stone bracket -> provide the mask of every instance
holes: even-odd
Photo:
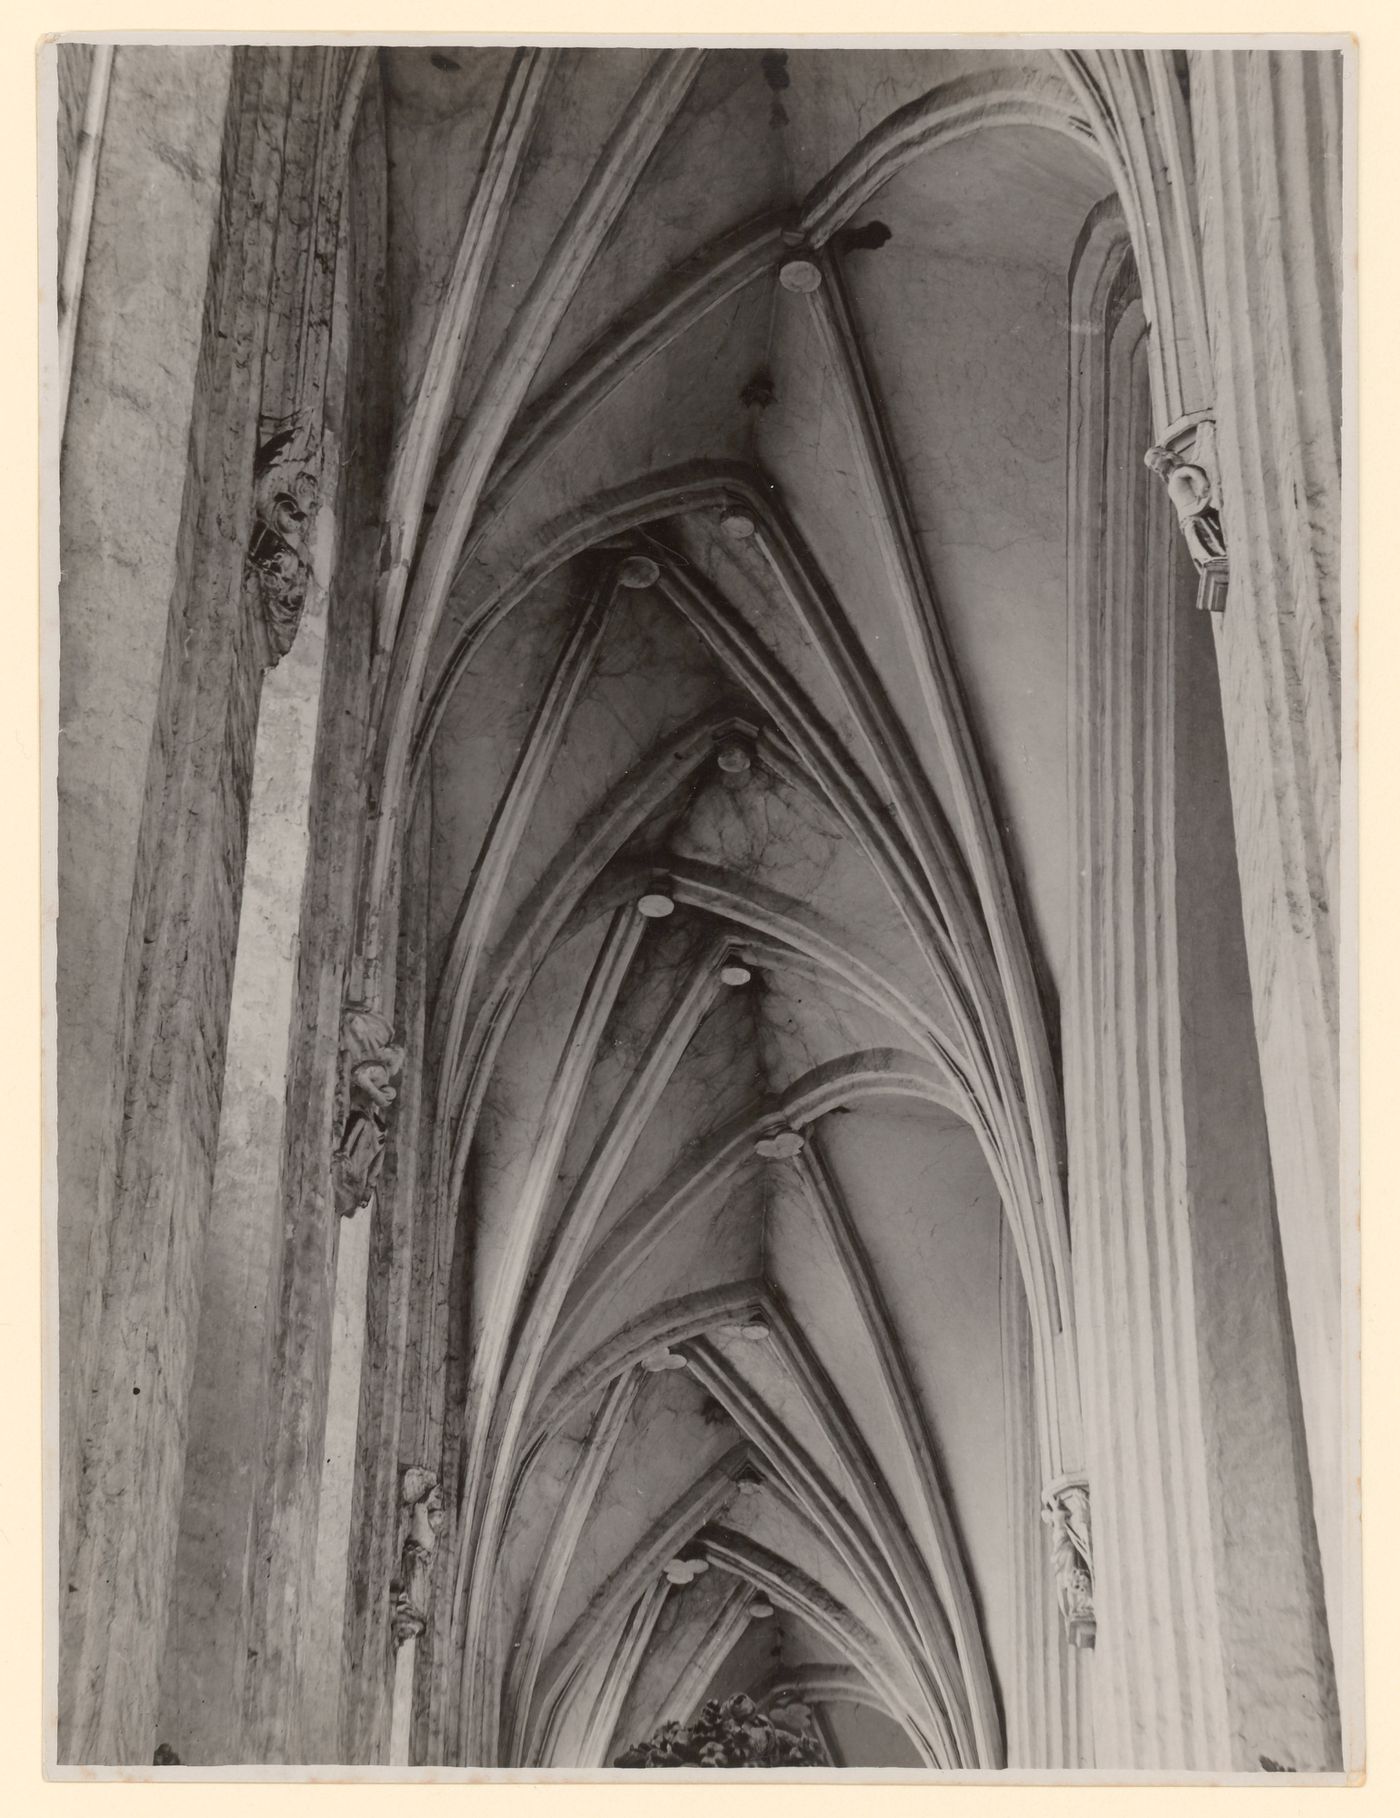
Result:
[[[1214,558],[1199,569],[1199,581],[1196,605],[1198,609],[1216,613],[1223,613],[1227,603],[1229,576],[1229,563],[1227,558]]]

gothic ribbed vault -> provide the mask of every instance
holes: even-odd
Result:
[[[346,1763],[429,1768],[597,1768],[712,1697],[744,1692],[798,1723],[829,1764],[935,1770],[1329,1770],[1361,1763],[1337,1690],[1356,1658],[1338,1114],[1341,772],[1339,55],[1324,51],[378,47],[87,47],[61,62],[63,499],[58,996],[62,1641],[57,1734],[64,1763]]]
[[[1067,270],[1083,220],[1112,186],[1064,76],[984,55],[763,58],[738,51],[595,64],[586,83],[501,51],[446,70],[427,52],[386,53],[383,116],[398,405],[381,624],[395,627],[384,684],[381,828],[423,819],[422,862],[401,888],[425,896],[429,1100],[420,1166],[440,1252],[462,1297],[440,1309],[466,1362],[427,1393],[452,1463],[451,1625],[440,1698],[465,1760],[601,1763],[711,1679],[732,1689],[790,1671],[835,1686],[828,1738],[849,1759],[985,1767],[1005,1759],[999,1683],[1012,1649],[1001,1298],[1025,1296],[1044,1389],[1035,1429],[1046,1478],[1076,1463],[1076,1413],[1057,1383],[1073,1350],[1066,1268],[1062,1126],[1050,1028],[1067,939],[1064,464]],[[660,1567],[694,1553],[715,1569],[654,1597]],[[459,223],[494,206],[497,240],[453,242]],[[506,388],[524,401],[497,452]]]

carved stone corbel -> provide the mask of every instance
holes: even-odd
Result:
[[[1215,501],[1215,488],[1205,467],[1184,459],[1168,446],[1153,446],[1144,457],[1145,464],[1163,480],[1189,552],[1199,575],[1197,609],[1224,612],[1228,587],[1229,564],[1221,516]]]
[[[1089,1488],[1086,1476],[1072,1474],[1057,1479],[1043,1491],[1041,1518],[1051,1529],[1051,1555],[1059,1604],[1068,1640],[1076,1647],[1094,1647],[1096,1632]]]
[[[439,1538],[446,1521],[446,1512],[436,1473],[416,1465],[405,1470],[401,1484],[396,1575],[389,1586],[393,1599],[391,1630],[396,1648],[424,1633],[432,1563]]]
[[[291,647],[300,623],[313,570],[311,539],[320,494],[319,451],[305,423],[296,418],[262,421],[254,469],[252,528],[245,563],[245,581],[257,607],[267,647],[269,667],[274,665]]]
[[[342,1216],[351,1216],[369,1203],[383,1165],[390,1114],[398,1092],[390,1082],[401,1072],[405,1050],[392,1044],[392,1026],[385,1018],[358,1005],[346,1008],[342,1020],[336,1126],[339,1136],[331,1159],[336,1208]]]

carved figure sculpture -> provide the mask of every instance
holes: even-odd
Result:
[[[369,1203],[381,1170],[388,1136],[388,1117],[398,1091],[390,1082],[401,1070],[406,1050],[391,1041],[392,1027],[381,1015],[354,1006],[343,1015],[341,1039],[340,1138],[332,1157],[337,1211],[348,1217]]]
[[[410,1555],[415,1562],[429,1562],[433,1558],[439,1538],[446,1521],[446,1514],[442,1493],[435,1481],[426,1494],[412,1505],[407,1537],[404,1544],[406,1555]]]
[[[309,534],[319,499],[316,457],[296,424],[281,427],[265,437],[255,457],[252,528],[246,566],[260,603],[266,634],[274,663],[291,648],[303,612],[312,568]]]
[[[1051,1528],[1051,1553],[1058,1600],[1069,1641],[1077,1647],[1093,1646],[1096,1630],[1088,1485],[1081,1479],[1066,1478],[1050,1486],[1043,1495],[1042,1518]]]
[[[423,1467],[413,1466],[405,1471],[401,1487],[397,1572],[389,1587],[393,1598],[390,1629],[396,1646],[423,1633],[427,1624],[426,1612],[431,1565],[447,1517],[437,1475]]]
[[[1152,447],[1144,457],[1146,465],[1164,481],[1170,501],[1177,515],[1188,549],[1199,572],[1205,572],[1208,564],[1226,559],[1227,553],[1220,515],[1213,503],[1211,480],[1202,467],[1185,462],[1165,447]]]

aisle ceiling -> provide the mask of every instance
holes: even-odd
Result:
[[[832,1753],[852,1765],[995,1760],[1011,1642],[1002,1337],[1003,1273],[1016,1270],[978,1095],[958,1075],[968,1047],[966,953],[954,922],[949,961],[921,902],[985,901],[980,880],[1000,864],[1052,1052],[1067,940],[1065,489],[1066,276],[1079,230],[1110,182],[1086,143],[996,115],[891,167],[814,253],[800,208],[843,159],[929,95],[1023,90],[1072,113],[1051,56],[1014,66],[997,52],[706,53],[526,379],[526,408],[511,413],[413,687],[417,813],[431,816],[427,917],[437,1132],[427,1147],[466,1237],[471,1378],[447,1419],[462,1435],[454,1515],[489,1536],[469,1630],[492,1663],[500,1705],[482,1718],[503,1761],[602,1761],[707,1690],[807,1689]],[[490,421],[491,385],[550,251],[584,230],[569,214],[658,52],[557,52],[460,362],[430,360],[478,176],[500,134],[510,50],[382,52],[392,310],[402,449],[429,383],[448,407],[418,547],[451,507],[451,460]],[[720,238],[761,247],[751,272],[568,417],[621,334],[707,265]],[[941,723],[910,619],[933,603],[967,714]],[[819,312],[834,300],[883,440],[883,483]],[[927,595],[910,608],[888,534],[901,517]],[[821,273],[816,299],[779,275],[795,258]],[[791,1127],[802,1153],[762,1155],[754,1144]],[[980,832],[962,797],[971,774],[991,807]],[[687,1585],[660,1576],[677,1555],[708,1562]],[[649,891],[674,906],[653,920],[636,907]]]

